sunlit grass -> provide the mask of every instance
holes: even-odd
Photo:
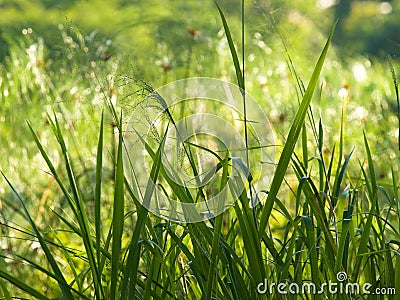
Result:
[[[248,54],[245,72],[246,88],[264,108],[276,131],[279,163],[271,186],[257,187],[261,202],[254,209],[249,206],[248,193],[243,192],[233,208],[211,220],[192,224],[178,223],[161,219],[149,213],[139,202],[151,199],[154,186],[149,184],[141,200],[124,178],[123,149],[124,118],[152,88],[134,74],[120,57],[112,57],[107,63],[90,56],[92,44],[81,35],[62,29],[67,56],[65,63],[46,61],[46,45],[40,38],[21,36],[21,45],[15,44],[10,58],[1,69],[0,99],[3,104],[0,119],[1,139],[10,143],[1,146],[0,166],[6,180],[0,186],[1,224],[0,293],[6,300],[12,297],[106,299],[270,299],[268,295],[256,293],[258,284],[264,281],[293,283],[312,282],[319,286],[322,282],[335,281],[337,272],[346,272],[350,282],[370,283],[375,287],[394,287],[400,292],[399,258],[400,233],[398,197],[398,101],[389,67],[361,58],[353,58],[347,67],[328,49],[330,37],[315,67],[308,67],[316,63],[293,58],[293,65],[283,51],[280,57],[264,48],[259,35],[255,36],[256,44]],[[217,44],[211,43],[223,77],[244,87],[242,70],[234,46],[236,38],[228,33],[228,22],[220,9],[224,30]],[[188,201],[190,197],[183,188],[167,178],[160,158],[165,146],[162,140],[156,149],[146,148],[152,161],[151,169],[145,170],[152,179],[162,175],[168,188],[178,199]],[[221,189],[228,178],[228,158],[221,160]],[[273,289],[275,299],[288,299]],[[164,68],[158,76],[166,76]]]

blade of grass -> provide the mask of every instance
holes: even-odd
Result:
[[[336,199],[335,203],[332,203],[333,207],[337,206],[336,205],[337,199],[339,198],[340,188],[342,182],[348,165],[350,159],[355,149],[353,148],[349,154],[345,157],[345,160],[341,169],[338,167],[338,171],[341,170],[340,171],[336,177],[337,179],[335,183],[333,198]]]
[[[32,296],[36,298],[34,299],[39,299],[48,300],[48,298],[44,295],[30,286],[24,283],[24,282],[17,278],[0,269],[0,277],[3,278],[8,281],[13,285]],[[74,299],[71,294],[71,298],[67,298],[70,299]]]
[[[122,241],[122,237],[124,222],[124,176],[122,156],[123,141],[122,140],[122,114],[121,112],[120,122],[118,127],[119,131],[119,138],[117,154],[116,169],[115,179],[114,198],[112,221],[112,240],[111,273],[111,278],[110,299],[117,299],[117,287],[119,279],[119,274],[121,266],[120,263]]]
[[[220,246],[220,236],[222,231],[223,219],[224,214],[223,213],[216,216],[216,222],[215,220],[214,232],[211,251],[211,260],[208,272],[207,285],[206,283],[207,288],[205,298],[207,300],[211,299],[212,295],[213,286],[214,280],[214,276],[216,276],[217,271],[216,269],[218,257],[217,256],[218,251],[217,250]],[[228,166],[229,156],[227,151],[224,161],[221,161],[223,169],[223,173],[222,174],[220,190],[223,190],[227,183],[228,179]],[[224,205],[224,199],[219,199],[218,205],[219,205],[218,211],[220,211]]]
[[[318,258],[316,248],[316,243],[314,230],[314,226],[310,217],[306,216],[302,216],[302,220],[306,230],[306,237],[307,235],[306,244],[308,249],[308,253],[310,261],[311,273],[312,281],[319,289],[320,283],[319,275],[318,262]]]
[[[235,69],[238,86],[244,91],[245,89],[243,77],[238,57],[233,40],[231,35],[230,30],[223,12],[217,1],[214,1],[216,5],[220,15],[223,25],[224,29],[227,39],[229,47],[232,57],[233,64]]]
[[[367,220],[364,227],[358,249],[355,264],[353,271],[353,282],[357,282],[357,280],[360,275],[359,269],[360,269],[362,261],[368,249],[368,245],[371,228],[372,228],[373,218],[376,212],[376,208],[375,201],[377,201],[377,187],[374,167],[372,158],[370,150],[366,136],[364,131],[364,142],[368,161],[369,177],[362,166],[361,167],[367,187],[367,191],[371,205],[370,211],[368,214]]]
[[[397,107],[398,128],[398,148],[400,152],[400,100],[398,84],[396,73],[390,58],[389,57],[388,63],[389,61],[389,66],[391,71],[393,83],[394,85],[396,97]]]
[[[342,178],[340,175],[340,169],[342,164],[343,148],[343,140],[344,134],[343,134],[345,119],[345,107],[344,103],[342,107],[341,118],[340,132],[339,139],[339,147],[338,160],[335,179],[334,184],[332,189],[334,194],[332,196],[332,204],[331,202],[332,209],[336,206],[337,198],[339,197],[339,193],[340,185]]]
[[[397,270],[395,273],[395,279],[394,277],[395,282],[395,286],[396,291],[400,291],[400,272],[398,270],[400,270],[400,253],[398,251],[394,251],[395,255],[394,260],[395,258],[395,270]]]
[[[236,74],[237,81],[243,98],[243,110],[244,132],[245,136],[246,158],[246,162],[248,169],[250,169],[249,148],[248,137],[247,118],[246,95],[245,81],[244,70],[245,65],[244,32],[244,25],[245,27],[244,18],[244,0],[242,0],[241,10],[242,40],[242,70],[240,67],[239,61],[236,49],[231,35],[230,30],[223,12],[221,8],[218,4],[216,0],[214,0],[215,3],[219,12],[227,39],[235,70]],[[253,199],[253,193],[251,187],[252,176],[248,176],[248,181],[250,196],[251,199]]]
[[[124,276],[121,286],[121,295],[120,299],[125,299],[128,293],[133,296],[135,290],[137,271],[138,270],[140,255],[135,255],[140,236],[148,213],[147,208],[152,198],[158,176],[162,163],[162,157],[166,136],[165,134],[157,150],[153,163],[148,182],[143,199],[143,205],[138,206],[137,221],[129,246]],[[134,197],[133,193],[129,194]]]
[[[54,122],[49,116],[49,121],[55,135],[60,146],[64,160],[64,165],[66,169],[69,182],[75,204],[72,208],[75,209],[75,215],[82,233],[82,237],[89,264],[95,287],[95,294],[97,299],[104,298],[104,293],[102,286],[99,282],[100,277],[99,270],[97,267],[95,258],[93,242],[91,236],[89,225],[89,221],[87,215],[84,202],[73,169],[72,163],[69,156],[68,151],[57,116],[54,114]]]
[[[292,124],[281,155],[272,181],[270,190],[265,204],[262,211],[259,228],[259,232],[263,232],[265,229],[273,208],[274,202],[286,173],[293,152],[302,127],[318,81],[318,79],[330,45],[336,25],[336,22],[332,29],[329,37],[315,67],[310,81],[299,108]]]
[[[36,225],[33,221],[25,204],[19,194],[11,183],[2,171],[0,169],[0,172],[16,196],[20,203],[24,212],[25,216],[27,219],[38,240],[45,255],[54,273],[55,277],[63,294],[66,299],[74,299],[73,295],[72,295],[70,287],[66,281],[56,261],[47,244]],[[11,282],[14,282],[16,286],[20,287],[24,287],[24,283],[15,278],[13,278],[17,280]],[[30,286],[28,290],[34,291]],[[1,276],[6,279],[11,277],[7,277]],[[39,298],[42,294],[38,294]]]
[[[103,142],[103,137],[104,117],[104,113],[102,112],[100,124],[98,144],[97,152],[96,165],[95,193],[94,194],[95,218],[94,216],[95,222],[96,246],[97,261],[97,265],[100,266],[101,258],[101,238],[102,240],[101,231],[101,194],[102,172],[102,164]],[[101,276],[99,279],[99,283],[101,286]]]
[[[11,296],[8,290],[6,284],[2,281],[4,280],[0,280],[0,285],[3,296],[5,300],[12,300]]]
[[[350,226],[352,221],[354,205],[359,191],[355,190],[349,193],[349,204],[347,210],[343,211],[342,226],[339,242],[338,249],[338,255],[337,253],[335,268],[336,272],[340,272],[342,267],[346,273],[347,271],[347,266],[345,263],[347,258],[344,253],[348,253],[349,249],[348,250],[349,245],[348,243]]]

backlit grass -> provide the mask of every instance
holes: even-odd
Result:
[[[96,58],[95,51],[108,43],[60,27],[65,56],[49,62],[45,41],[32,34],[24,33],[13,46],[10,57],[0,68],[0,100],[2,104],[0,122],[2,183],[0,187],[1,222],[0,251],[0,294],[3,298],[130,299],[313,299],[352,299],[356,297],[373,297],[360,290],[356,295],[330,293],[326,289],[319,295],[282,295],[276,284],[313,283],[319,291],[323,283],[338,282],[337,273],[345,272],[349,283],[371,284],[370,291],[400,292],[399,218],[398,113],[397,60],[390,65],[358,57],[344,65],[330,46],[334,28],[320,44],[316,61],[304,61],[288,52],[270,53],[260,35],[252,36],[254,47],[246,50],[245,71],[239,57],[243,48],[234,47],[238,40],[221,8],[217,7],[214,12],[221,17],[221,32],[211,44],[213,67],[222,78],[236,83],[255,97],[271,120],[277,137],[277,164],[272,183],[243,192],[234,206],[224,213],[209,220],[191,224],[180,223],[162,219],[148,212],[140,203],[153,197],[155,186],[149,182],[141,199],[124,176],[124,133],[127,118],[134,108],[153,88],[124,56],[113,55],[106,61]],[[146,172],[153,181],[157,178],[174,199],[187,202],[194,200],[187,191],[168,177],[161,158],[165,147],[163,138],[154,150],[143,140],[151,160],[151,168],[134,172]],[[220,190],[226,184],[230,170],[229,154],[221,161]],[[160,72],[160,84],[181,75],[164,67]],[[265,281],[275,284],[264,294],[256,290]],[[202,73],[190,71],[195,62],[186,59],[189,76]],[[249,196],[262,200],[253,209],[249,202]],[[193,44],[193,58],[198,49]]]

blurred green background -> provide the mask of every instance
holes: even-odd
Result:
[[[149,0],[145,1],[109,0],[0,0],[0,169],[5,173],[26,202],[37,223],[58,228],[54,215],[45,211],[66,204],[43,160],[25,123],[29,120],[58,171],[64,172],[58,145],[49,125],[47,113],[52,115],[55,110],[63,130],[80,186],[85,190],[85,198],[92,204],[97,137],[102,105],[106,97],[115,101],[126,114],[143,96],[142,92],[144,81],[156,88],[168,82],[187,77],[202,76],[219,78],[235,83],[235,71],[219,14],[213,0]],[[360,178],[360,167],[366,160],[363,143],[363,129],[367,133],[378,179],[384,183],[391,182],[392,173],[399,173],[398,154],[398,110],[391,71],[387,63],[388,54],[393,57],[392,62],[396,71],[400,74],[400,1],[310,0],[291,1],[287,0],[263,1],[246,1],[245,14],[245,65],[246,88],[265,110],[276,133],[278,145],[283,145],[301,97],[297,81],[285,51],[286,46],[299,77],[306,85],[335,20],[339,21],[320,79],[321,84],[312,103],[316,123],[320,121],[324,127],[324,155],[330,156],[334,144],[338,146],[343,108],[344,156],[356,148],[348,169],[348,178]],[[241,1],[219,0],[226,17],[239,53],[241,55]],[[2,220],[21,222],[20,208],[6,183],[3,179],[0,183],[0,212]],[[5,238],[2,249],[16,249],[24,256],[43,261],[33,244]],[[107,116],[106,142],[105,174],[109,180],[113,175],[113,139],[111,117]],[[288,188],[282,188],[282,199],[294,199],[289,189],[296,190],[297,181],[293,173],[285,178]],[[19,278],[32,271],[24,265],[15,266],[0,259],[0,266],[4,265]],[[305,124],[310,133],[306,142],[310,157],[317,152],[309,119]],[[47,284],[42,289],[52,295],[57,293],[57,287]],[[36,276],[25,279],[33,286],[42,284]]]
[[[117,81],[125,76],[135,80],[143,80],[156,87],[181,78],[199,76],[213,77],[235,82],[235,74],[223,28],[214,1],[160,0],[137,1],[97,0],[68,1],[56,0],[0,0],[0,100],[2,104],[0,126],[2,170],[16,170],[27,167],[26,161],[36,160],[37,152],[25,125],[26,120],[30,120],[42,132],[46,131],[46,112],[53,112],[57,103],[69,104],[62,117],[76,120],[75,126],[80,135],[85,134],[93,140],[100,110],[90,113],[94,103],[100,103],[104,95],[116,95],[119,106],[126,108],[140,98],[131,96],[136,92]],[[314,102],[327,124],[327,135],[333,144],[337,136],[343,99],[348,101],[348,119],[357,125],[345,127],[352,144],[362,144],[362,135],[353,131],[361,124],[374,132],[378,149],[393,156],[397,109],[390,72],[386,59],[390,54],[396,68],[400,49],[400,1],[320,0],[290,1],[286,0],[266,1],[246,1],[245,14],[245,45],[247,89],[265,109],[280,137],[286,136],[286,131],[297,109],[298,97],[296,86],[287,64],[286,47],[301,78],[306,84],[323,45],[336,19],[340,19],[322,76],[322,98]],[[241,53],[241,1],[220,0],[237,47]],[[32,170],[25,172],[15,172],[15,179],[29,182],[37,170],[37,164],[28,164]],[[83,149],[93,147],[83,138],[84,147],[76,147],[78,156],[87,157]],[[382,128],[374,123],[371,116],[378,121],[384,119],[388,121]]]
[[[104,50],[112,53],[124,51],[137,61],[139,65],[149,68],[148,60],[158,53],[169,58],[168,62],[180,67],[183,53],[188,52],[191,46],[188,37],[190,30],[198,32],[196,47],[207,51],[221,28],[213,1],[136,1],[96,0],[69,1],[55,0],[2,0],[0,4],[0,10],[2,17],[0,21],[1,51],[1,62],[10,51],[10,41],[20,34],[23,28],[32,28],[37,35],[42,36],[52,52],[56,53],[59,46],[61,37],[57,25],[62,24],[75,27],[85,34],[94,33],[113,42],[115,48]],[[252,37],[251,33],[258,32],[262,34],[268,47],[275,51],[282,51],[281,45],[274,47],[277,40],[276,31],[273,27],[277,26],[290,47],[305,54],[304,49],[313,51],[318,44],[321,31],[325,36],[336,18],[340,20],[335,35],[334,42],[340,49],[340,55],[344,57],[356,54],[384,57],[389,54],[398,56],[400,40],[400,1],[322,0],[307,0],[295,1],[279,0],[259,1],[247,1],[246,11],[248,39]],[[240,13],[240,2],[221,0],[220,2],[233,28],[239,31]],[[197,57],[198,63],[202,63],[201,58]],[[101,55],[108,55],[104,53],[97,53]]]

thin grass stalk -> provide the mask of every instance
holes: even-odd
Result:
[[[388,61],[392,76],[392,80],[394,85],[396,97],[397,109],[398,127],[398,149],[400,152],[400,98],[398,84],[396,73],[390,57],[389,57]]]
[[[119,138],[117,154],[116,169],[113,210],[112,221],[112,241],[111,272],[111,276],[110,299],[117,299],[117,288],[119,279],[119,275],[121,266],[121,260],[120,262],[121,252],[122,237],[124,222],[124,179],[122,155],[123,142],[122,141],[122,114],[121,112],[120,122],[118,127],[119,131]]]
[[[101,242],[102,238],[101,215],[101,196],[102,174],[102,163],[103,141],[104,112],[102,112],[100,124],[98,144],[97,150],[96,167],[96,171],[95,188],[94,197],[95,217],[94,215],[95,222],[95,226],[96,244],[95,242],[97,264],[100,275],[101,274],[100,266],[101,264]],[[101,276],[100,276],[97,283],[100,285],[96,288],[102,288],[102,280]]]

